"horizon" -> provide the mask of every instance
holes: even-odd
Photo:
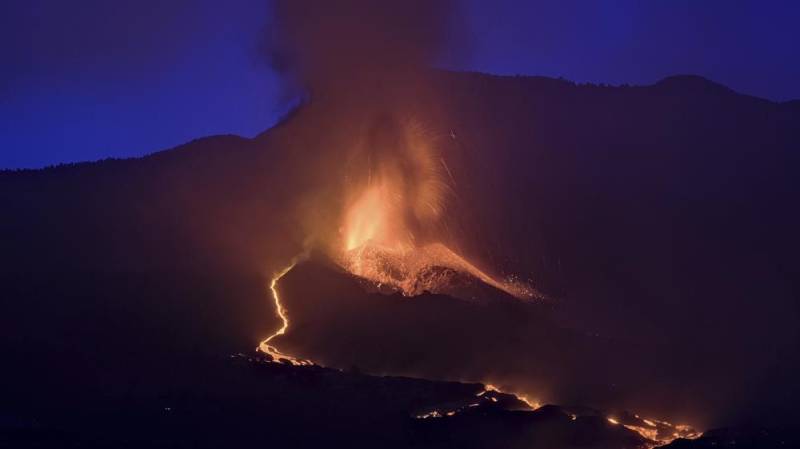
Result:
[[[264,61],[262,39],[273,28],[267,1],[243,0],[222,7],[212,0],[145,7],[137,3],[123,3],[112,8],[91,0],[67,7],[56,2],[12,2],[5,4],[1,50],[6,56],[8,72],[0,77],[0,169],[38,168],[65,163],[141,156],[209,135],[230,134],[251,137],[272,127],[292,106],[297,97],[287,95],[283,78]],[[798,31],[792,24],[800,19],[800,4],[776,0],[765,5],[751,0],[733,6],[723,0],[699,3],[641,4],[631,1],[580,4],[581,8],[550,1],[526,2],[507,0],[488,6],[477,0],[464,0],[450,18],[458,32],[450,37],[435,65],[440,68],[508,76],[542,76],[600,85],[652,85],[662,78],[683,74],[698,75],[741,93],[778,102],[800,100]]]
[[[161,153],[176,150],[202,140],[218,137],[234,137],[248,139],[253,139],[290,120],[294,112],[303,107],[306,103],[298,101],[287,108],[284,113],[277,117],[274,122],[252,135],[245,135],[233,133],[220,133],[203,135],[191,137],[187,140],[174,145],[144,151],[139,154],[132,154],[117,156],[110,156],[93,159],[62,161],[34,167],[0,167],[0,172],[17,172],[42,170],[82,164],[90,164],[108,161],[122,161],[146,158]],[[655,86],[668,79],[685,77],[702,79],[707,82],[729,89],[733,94],[746,96],[763,100],[776,104],[785,104],[800,101],[800,98],[786,101],[776,101],[739,92],[723,84],[699,75],[687,74],[678,74],[667,76],[649,84],[629,84],[625,83],[616,85],[601,83],[586,82],[582,83],[561,77],[558,78],[540,75],[510,74],[498,74],[469,70],[441,69],[432,69],[458,74],[473,74],[504,78],[540,78],[561,81],[580,87],[613,88],[646,88]]]

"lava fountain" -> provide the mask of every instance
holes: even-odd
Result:
[[[445,180],[445,171],[452,177],[443,156],[436,151],[420,126],[411,121],[400,122],[382,121],[374,126],[366,143],[367,147],[357,153],[366,166],[357,166],[361,173],[347,178],[354,179],[346,188],[346,201],[339,230],[339,242],[333,246],[335,261],[348,272],[371,282],[381,289],[398,291],[407,296],[416,296],[426,291],[436,293],[452,293],[452,284],[456,276],[471,277],[521,300],[538,296],[533,288],[523,283],[509,279],[500,280],[486,273],[447,246],[438,238],[448,197],[453,195],[453,189]]]

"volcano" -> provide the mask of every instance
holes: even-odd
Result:
[[[776,103],[743,95],[700,77],[675,76],[650,86],[594,86],[538,77],[501,77],[472,73],[433,72],[431,94],[408,87],[390,107],[361,98],[314,97],[289,114],[279,125],[253,138],[215,135],[145,157],[0,173],[0,253],[3,380],[0,390],[0,442],[11,447],[42,447],[58,441],[62,447],[226,447],[234,445],[389,447],[639,447],[660,444],[683,423],[706,433],[697,439],[675,439],[673,447],[793,442],[800,367],[797,327],[797,209],[800,113],[797,102]],[[388,226],[376,233],[349,212],[381,179],[394,186],[378,205],[388,205]],[[253,349],[268,336],[277,352],[314,363],[298,367]],[[269,286],[274,283],[290,325],[284,331]],[[418,135],[431,150],[406,157]],[[492,395],[476,400],[489,383],[512,397]],[[426,132],[405,134],[408,116]],[[561,404],[531,410],[520,406],[523,397],[533,404]],[[325,257],[300,262],[311,246]],[[412,168],[421,183],[399,183]],[[411,161],[396,172],[396,160]]]
[[[425,293],[439,293],[470,300],[485,301],[499,297],[509,297],[529,299],[535,297],[536,293],[532,288],[512,280],[498,281],[487,275],[442,244],[431,244],[419,248],[405,249],[397,251],[379,244],[369,243],[349,251],[342,262],[343,267],[365,280],[364,286],[369,289],[390,292],[400,292],[407,296],[415,296]]]

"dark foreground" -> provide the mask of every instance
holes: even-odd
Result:
[[[0,447],[6,448],[119,448],[321,447],[444,448],[628,448],[655,447],[656,443],[623,426],[625,422],[640,424],[632,414],[616,413],[619,424],[611,423],[602,412],[585,408],[547,405],[532,411],[513,395],[484,390],[484,385],[394,377],[382,377],[312,366],[295,366],[269,360],[268,356],[255,353],[249,355],[239,354],[218,360],[201,375],[168,394],[133,399],[117,398],[84,403],[64,404],[64,409],[32,411],[16,416],[4,415],[0,424]],[[788,432],[763,429],[723,429],[708,432],[697,440],[676,439],[668,448],[751,448],[798,447],[798,439]]]

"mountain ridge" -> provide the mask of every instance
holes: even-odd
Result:
[[[699,75],[670,75],[650,84],[633,85],[625,83],[617,85],[601,83],[579,83],[566,79],[535,75],[500,75],[474,71],[462,71],[440,70],[439,74],[502,80],[521,80],[530,84],[537,84],[539,88],[543,88],[557,86],[561,87],[598,88],[615,90],[622,89],[642,89],[647,90],[655,88],[663,89],[680,94],[695,93],[699,91],[706,91],[713,94],[735,94],[736,96],[752,98],[773,105],[783,105],[793,109],[800,104],[800,99],[777,101],[739,92],[722,84]],[[251,138],[234,134],[217,134],[195,138],[181,144],[171,147],[157,150],[138,156],[105,158],[92,161],[86,161],[64,162],[37,168],[0,169],[0,176],[6,175],[10,173],[27,173],[35,171],[66,168],[84,164],[110,163],[120,161],[146,159],[167,152],[180,151],[190,147],[199,145],[209,140],[232,139],[240,139],[248,141],[259,141],[269,136],[270,131],[283,125],[292,119],[309,101],[304,101],[295,106],[274,125],[257,134]]]
[[[17,361],[3,392],[20,400],[52,381],[41,367],[75,358],[110,361],[82,381],[79,365],[72,380],[79,384],[108,374],[125,385],[141,382],[154,391],[165,387],[151,372],[167,366],[190,377],[195,365],[222,352],[254,347],[278,325],[265,287],[271,276],[302,250],[309,231],[300,217],[309,210],[308,192],[335,195],[339,149],[348,147],[378,113],[417,117],[443,152],[458,190],[448,208],[448,247],[502,274],[519,274],[558,302],[564,321],[588,334],[666,344],[659,373],[666,385],[629,382],[635,397],[656,416],[681,416],[700,427],[742,421],[782,419],[789,422],[796,415],[787,398],[799,398],[797,312],[798,274],[793,260],[800,248],[796,235],[800,220],[795,207],[800,161],[800,116],[793,104],[765,102],[711,87],[708,96],[656,87],[600,87],[576,85],[567,81],[436,72],[429,95],[405,95],[397,108],[338,98],[311,99],[277,126],[255,138],[211,137],[138,159],[85,163],[62,168],[0,173],[0,234],[0,264],[5,294],[0,304],[0,322],[7,331],[0,344]],[[613,387],[589,385],[562,394],[578,397]],[[183,366],[174,367],[174,353],[192,354]],[[97,340],[102,330],[113,336],[113,344]],[[141,329],[147,329],[146,351],[136,351],[142,343]]]

